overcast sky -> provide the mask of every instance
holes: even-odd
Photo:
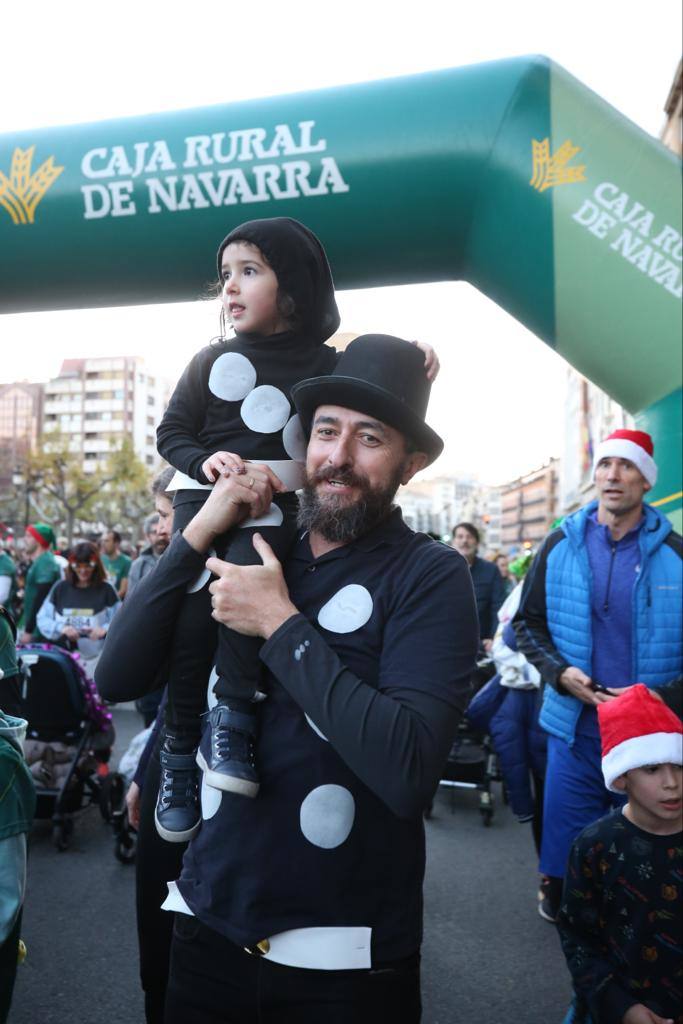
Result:
[[[663,108],[680,54],[681,0],[574,0],[570,5],[539,0],[399,3],[386,0],[347,0],[342,4],[290,2],[168,4],[122,0],[104,6],[72,0],[66,4],[42,3],[32,2],[30,20],[21,4],[6,5],[2,19],[4,45],[0,70],[0,133],[212,104],[412,73],[532,53],[548,54],[652,135],[658,135],[664,120]],[[469,471],[487,482],[500,482],[524,472],[561,453],[565,363],[512,318],[465,283],[340,292],[343,331],[378,331],[426,339],[438,349],[444,367],[432,394],[429,421],[447,440],[446,452],[433,468],[438,472]],[[49,379],[65,357],[137,353],[175,378],[189,358],[216,332],[216,309],[209,303],[2,316],[0,381]]]

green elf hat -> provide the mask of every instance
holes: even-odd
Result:
[[[514,561],[510,562],[508,568],[518,581],[524,578],[533,560],[534,556],[532,552],[528,551],[515,559]]]
[[[56,543],[55,535],[53,529],[46,523],[37,522],[26,527],[26,533],[30,534],[37,542],[40,546],[47,550],[55,547]]]

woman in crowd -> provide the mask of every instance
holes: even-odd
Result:
[[[79,652],[86,661],[92,664],[99,656],[111,621],[120,603],[115,590],[107,579],[96,545],[82,540],[74,546],[69,556],[65,579],[57,581],[50,590],[38,614],[38,627],[42,635],[49,641]]]

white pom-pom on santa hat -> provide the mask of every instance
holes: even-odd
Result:
[[[597,445],[594,453],[593,466],[593,477],[601,459],[613,457],[627,459],[634,463],[651,487],[655,486],[657,479],[657,466],[653,457],[654,448],[651,436],[645,432],[632,430],[620,429],[615,431]]]
[[[620,792],[613,785],[614,780],[631,769],[645,766],[670,763],[679,765],[683,764],[683,727],[678,716],[661,701],[652,695],[644,684],[636,684],[616,699],[599,704],[597,709],[602,743],[602,770],[606,787],[613,792]]]

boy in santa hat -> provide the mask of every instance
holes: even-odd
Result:
[[[627,803],[583,830],[572,847],[558,923],[563,948],[577,995],[564,1024],[680,1024],[683,1020],[683,938],[680,920],[680,898],[683,891],[682,773],[683,733],[680,719],[643,684],[636,684],[617,700],[599,705],[598,713],[602,745],[602,770],[605,784],[610,791],[627,795]]]

